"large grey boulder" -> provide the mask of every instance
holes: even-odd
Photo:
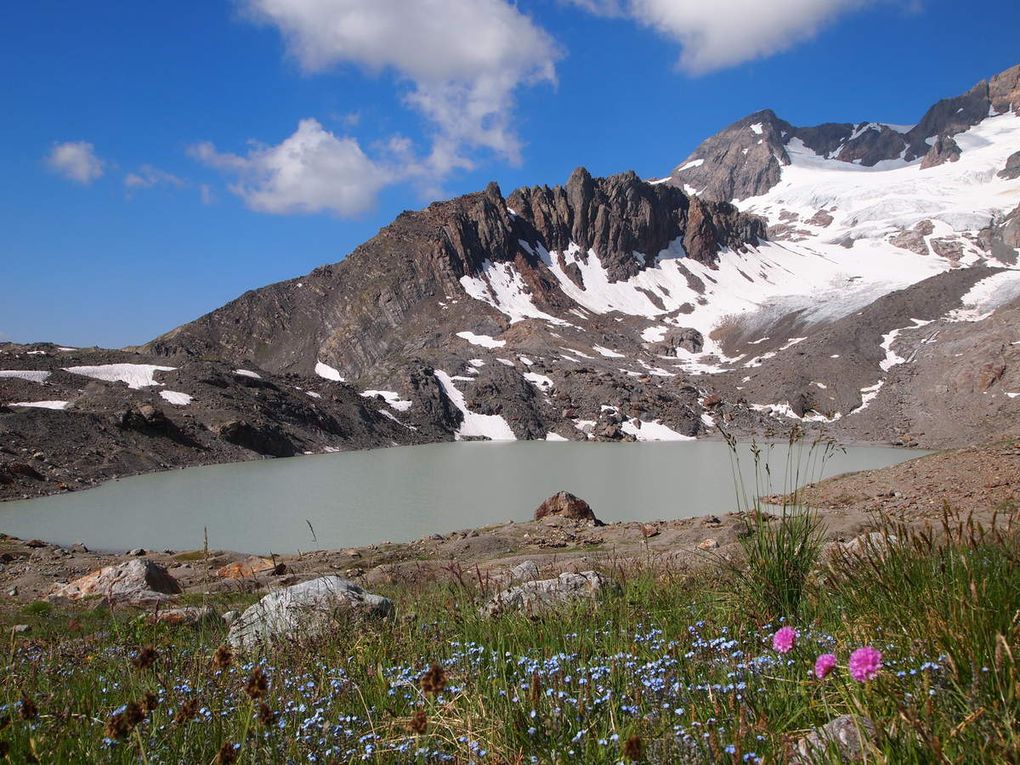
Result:
[[[607,588],[606,579],[596,572],[588,571],[580,573],[563,573],[554,579],[536,580],[522,583],[499,592],[480,609],[481,616],[496,616],[504,613],[515,612],[534,614],[552,610],[565,604],[581,599],[593,599]]]
[[[866,749],[875,738],[875,727],[870,719],[862,716],[842,715],[809,733],[798,741],[789,761],[795,765],[812,765],[816,763],[828,763],[836,756],[840,762],[858,762],[864,759]]]
[[[161,566],[146,558],[140,558],[121,564],[106,567],[86,575],[69,583],[55,586],[48,596],[49,600],[79,600],[94,596],[101,597],[113,603],[150,604],[163,601],[182,591],[177,581]]]
[[[384,597],[370,593],[353,583],[338,576],[330,575],[304,582],[272,592],[247,609],[231,624],[227,639],[228,643],[235,648],[251,648],[281,640],[313,638],[332,630],[337,624],[348,620],[353,616],[387,616],[394,608],[392,601]]]

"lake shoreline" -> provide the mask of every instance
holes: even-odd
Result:
[[[738,538],[745,526],[745,516],[734,511],[677,520],[612,522],[603,526],[560,518],[498,524],[427,536],[405,543],[381,543],[342,549],[311,550],[292,555],[262,556],[219,550],[205,550],[111,553],[0,536],[0,589],[11,598],[23,602],[44,598],[54,585],[133,558],[146,557],[167,568],[187,593],[258,592],[328,573],[341,574],[369,588],[378,583],[420,579],[502,577],[513,566],[530,559],[543,571],[556,572],[636,563],[684,571],[739,554]],[[885,468],[835,477],[805,488],[804,498],[821,511],[829,540],[846,542],[877,527],[883,516],[912,525],[939,525],[945,503],[986,526],[997,516],[998,524],[1014,520],[1020,509],[1020,444],[999,444],[931,454]],[[242,576],[225,575],[233,564]]]

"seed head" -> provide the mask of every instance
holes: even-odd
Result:
[[[199,703],[197,699],[187,699],[178,710],[174,717],[174,723],[179,725],[188,722],[195,717],[199,708]]]
[[[631,735],[625,742],[623,748],[623,755],[624,759],[633,762],[638,762],[642,760],[644,756],[644,745],[642,739],[637,735]]]
[[[225,645],[221,645],[216,650],[213,657],[213,666],[217,669],[225,669],[229,667],[233,660],[233,653],[229,647]]]
[[[23,693],[21,697],[20,714],[23,720],[35,720],[38,716],[38,708],[31,698]]]
[[[420,681],[420,685],[423,692],[435,694],[441,693],[446,687],[446,679],[445,672],[439,663],[433,663],[429,669],[422,677]]]
[[[155,711],[159,706],[160,702],[157,694],[149,690],[144,696],[140,704],[141,707],[145,714],[148,715]]]
[[[228,742],[226,742],[220,748],[214,760],[215,765],[232,765],[237,759],[240,745]]]
[[[427,727],[427,716],[424,710],[417,710],[412,717],[410,727],[413,733],[420,735],[425,734]]]
[[[276,722],[278,717],[278,713],[272,709],[271,709],[266,703],[262,702],[259,704],[258,715],[258,722],[265,727],[272,727]]]
[[[251,699],[256,700],[263,698],[268,688],[268,679],[261,666],[255,666],[250,675],[245,688],[245,692]]]
[[[142,648],[137,653],[132,659],[132,663],[135,668],[139,670],[145,670],[151,668],[155,663],[158,657],[158,653],[154,647],[150,645]]]

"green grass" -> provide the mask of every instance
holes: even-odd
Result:
[[[253,659],[238,656],[225,668],[212,665],[226,629],[150,626],[129,612],[95,608],[29,607],[4,618],[11,624],[31,619],[32,633],[9,639],[0,684],[0,745],[12,762],[213,762],[225,744],[239,744],[237,762],[392,762],[435,761],[616,763],[628,752],[650,762],[781,762],[798,736],[842,713],[868,715],[879,732],[871,762],[1015,762],[1020,754],[1017,668],[1020,573],[1016,535],[949,523],[947,532],[927,535],[892,528],[901,543],[858,559],[840,558],[805,579],[797,609],[798,646],[784,657],[771,650],[771,635],[779,625],[740,584],[745,573],[729,567],[689,574],[646,566],[606,569],[622,585],[593,606],[587,602],[540,619],[510,616],[491,621],[476,615],[483,594],[468,586],[420,581],[381,589],[399,605],[393,620],[347,623],[323,641],[279,646],[261,661],[269,686],[257,699],[247,695]],[[850,650],[869,643],[884,652],[884,667],[876,680],[857,684],[844,669]],[[116,741],[104,740],[112,714],[152,693],[160,704]],[[836,653],[842,667],[822,682],[808,675],[816,655],[823,651]],[[427,693],[418,681],[434,661],[441,664],[445,686],[440,693]],[[139,648],[152,645],[159,656],[153,666],[142,670],[131,663]],[[189,699],[202,711],[186,721],[179,718]],[[22,693],[39,714],[24,720]]]

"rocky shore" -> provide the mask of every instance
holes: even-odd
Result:
[[[648,523],[622,522],[603,524],[597,520],[598,509],[558,495],[542,506],[541,519],[433,535],[406,543],[383,542],[359,548],[309,551],[295,555],[273,556],[222,550],[135,550],[118,553],[90,551],[82,545],[63,546],[0,535],[0,602],[10,607],[41,599],[68,596],[67,584],[105,568],[144,560],[166,573],[179,589],[159,599],[163,606],[198,595],[253,595],[327,575],[339,575],[367,588],[419,580],[465,580],[490,588],[512,581],[514,568],[524,565],[537,576],[632,565],[687,572],[714,561],[739,555],[738,538],[747,525],[744,512]],[[801,499],[821,511],[830,543],[850,543],[878,527],[884,518],[913,525],[938,524],[947,510],[969,516],[984,525],[1012,523],[1020,506],[1020,443],[1008,442],[929,455],[888,468],[840,476],[805,488]]]

